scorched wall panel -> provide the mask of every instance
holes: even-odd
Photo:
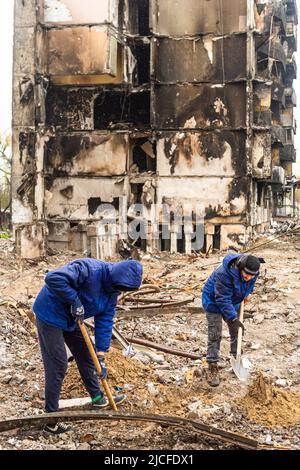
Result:
[[[88,180],[85,178],[71,177],[69,178],[57,178],[53,180],[46,178],[46,185],[45,200],[47,201],[46,208],[46,217],[50,219],[75,220],[88,220],[92,218],[89,212],[89,199],[97,199],[103,203],[113,203],[113,199],[125,195],[125,178],[121,181],[113,178],[89,178]]]
[[[118,6],[119,0],[43,0],[44,5],[43,12],[43,22],[50,24],[90,24],[111,23],[118,27]]]
[[[45,171],[49,174],[56,175],[83,175],[106,176],[121,175],[126,172],[126,166],[128,147],[128,136],[120,134],[105,134],[94,132],[92,134],[82,133],[72,133],[50,137],[48,141],[45,145]]]
[[[153,43],[154,53],[154,61],[155,79],[162,83],[187,82],[217,82],[221,83],[227,81],[246,79],[246,35],[238,35],[224,38],[208,36],[196,40],[188,39],[176,40],[169,38],[156,38]],[[239,55],[235,52],[239,50]]]
[[[117,44],[116,40],[109,32],[108,28],[96,27],[76,27],[54,30],[47,31],[48,48],[48,73],[53,76],[82,75],[96,75],[107,74],[116,75],[117,65],[117,54],[113,54],[114,60],[111,62],[111,50],[117,49]]]
[[[184,204],[194,206],[201,208],[206,219],[212,219],[218,217],[240,217],[246,214],[248,202],[249,184],[247,178],[231,178],[207,177],[203,178],[193,177],[185,180],[177,177],[166,177],[158,180],[157,185],[157,199],[158,203],[165,203],[176,208]]]
[[[152,0],[153,18],[153,29],[155,34],[180,37],[186,35],[192,36],[204,33],[227,34],[246,31],[247,21],[247,0]]]
[[[214,86],[204,85],[179,85],[169,86],[165,85],[155,86],[153,121],[154,126],[159,129],[186,128],[194,129],[239,128],[246,126],[246,85],[243,83],[239,84],[234,84]]]
[[[226,176],[245,175],[246,171],[246,135],[243,131],[233,132],[228,131],[214,132],[202,132],[198,133],[185,131],[175,133],[165,132],[162,137],[158,139],[157,148],[158,174],[161,176],[175,175],[188,176],[217,176],[222,177]]]

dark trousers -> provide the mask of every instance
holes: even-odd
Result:
[[[208,335],[207,354],[206,358],[208,363],[215,363],[219,361],[219,357],[220,347],[222,335],[222,324],[223,318],[221,314],[211,313],[206,312],[206,315],[208,327]],[[237,348],[237,336],[228,325],[230,336],[230,354],[236,356]]]
[[[41,352],[44,366],[45,378],[45,412],[56,412],[59,407],[59,399],[62,385],[68,366],[67,355],[65,342],[75,359],[81,377],[87,391],[93,399],[101,394],[97,373],[81,332],[78,328],[71,332],[67,332],[59,328],[45,324],[38,319],[36,319],[38,333]]]

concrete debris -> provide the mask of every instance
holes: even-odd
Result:
[[[264,320],[265,318],[264,314],[257,314],[259,315],[255,315],[253,319],[254,323],[257,324],[261,324]]]
[[[277,385],[279,387],[286,387],[287,385],[287,381],[284,379],[278,379],[275,381],[275,385]]]
[[[216,392],[208,386],[204,375],[205,359],[196,361],[192,359],[149,351],[138,352],[133,358],[124,356],[122,351],[113,345],[107,359],[110,386],[123,388],[129,398],[119,409],[128,412],[145,412],[194,418],[218,427],[258,438],[261,443],[266,443],[266,436],[271,435],[271,444],[289,445],[294,449],[299,447],[299,433],[298,412],[294,407],[294,399],[299,401],[300,385],[298,378],[300,365],[298,352],[300,341],[298,307],[299,275],[296,271],[300,268],[299,257],[295,255],[293,240],[288,236],[283,236],[280,248],[273,244],[259,250],[259,254],[265,258],[267,271],[262,273],[250,303],[246,305],[245,332],[243,344],[244,357],[250,361],[252,368],[264,370],[274,383],[267,385],[267,398],[261,400],[249,392],[246,385],[238,383],[230,368],[229,355],[229,337],[223,340],[221,354],[224,367],[220,368],[221,383]],[[28,314],[32,301],[42,285],[46,272],[76,258],[78,254],[66,252],[49,255],[41,262],[21,262],[15,253],[8,252],[13,242],[0,239],[0,284],[2,303],[0,307],[1,320],[0,331],[0,420],[15,416],[40,415],[43,411],[43,373],[35,328]],[[172,297],[196,296],[196,303],[179,307],[133,313],[118,311],[116,328],[127,338],[138,337],[176,349],[183,349],[201,357],[205,355],[207,328],[200,300],[201,287],[214,267],[222,260],[222,253],[211,253],[210,258],[197,257],[191,261],[188,256],[161,252],[158,258],[153,257],[143,262],[146,282],[159,287],[161,296]],[[62,449],[75,450],[79,448],[95,450],[112,449],[125,450],[139,448],[163,449],[176,447],[179,437],[183,449],[194,449],[220,448],[220,444],[199,440],[189,431],[180,432],[155,425],[149,433],[149,425],[141,423],[108,423],[86,422],[74,424],[74,431],[66,437],[52,436],[46,439],[37,431],[24,433],[20,429],[13,435],[0,434],[0,446],[4,449]],[[61,397],[62,405],[68,400],[71,405],[88,406],[86,392],[81,381],[74,361],[69,366]],[[283,285],[292,291],[286,298],[277,288]],[[261,299],[264,295],[269,298],[262,306]],[[290,315],[295,315],[292,323],[287,321]],[[268,405],[269,390],[273,399]],[[256,322],[259,317],[264,317],[262,322]],[[294,305],[296,309],[289,309],[289,304]],[[279,408],[286,405],[282,414]]]
[[[153,383],[154,382],[147,382],[146,385],[148,390],[150,394],[150,395],[155,396],[159,395],[159,390],[157,390],[157,389]]]
[[[77,448],[76,450],[81,451],[87,451],[91,450],[91,447],[89,443],[85,442],[85,443],[80,444]]]
[[[286,321],[289,323],[294,323],[296,320],[297,322],[298,316],[294,313],[290,313],[287,317]]]

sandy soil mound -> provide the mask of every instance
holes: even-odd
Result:
[[[300,423],[300,394],[292,392],[287,390],[283,390],[273,385],[271,379],[259,372],[254,379],[250,386],[247,394],[244,398],[240,398],[236,401],[246,414],[247,418],[252,421],[257,423],[266,425],[269,427],[274,427],[278,426],[287,427]]]
[[[124,357],[121,351],[111,348],[110,352],[106,356],[106,361],[109,378],[109,384],[112,386],[118,386],[122,387],[126,384],[136,384],[139,380],[144,387],[145,378],[151,376],[152,372],[152,367],[145,365],[138,361]],[[75,362],[72,362],[69,366],[68,372],[64,382],[62,395],[64,399],[76,396],[86,396],[87,394],[80,377]]]

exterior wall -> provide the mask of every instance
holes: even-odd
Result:
[[[195,2],[192,0],[155,0],[152,2],[153,14],[153,32],[158,35],[183,37],[184,36],[196,36],[202,33],[213,33],[216,35],[225,35],[234,33],[247,31],[247,0],[232,0],[230,2],[223,2],[220,4],[219,0],[214,0],[210,1],[208,6],[206,1]]]
[[[231,217],[238,216],[240,221],[245,214],[247,209],[247,201],[245,193],[241,190],[246,188],[247,182],[236,178],[225,178],[221,179],[218,177],[188,178],[184,179],[179,177],[165,177],[160,179],[157,184],[157,198],[158,202],[170,204],[174,207],[179,206],[184,202],[193,206],[199,204],[208,220],[218,217]],[[236,186],[240,186],[240,191],[236,190]]]
[[[202,84],[196,85],[191,84],[185,85],[163,85],[155,86],[154,91],[154,101],[153,124],[155,128],[160,129],[189,128],[202,129],[231,128],[245,128],[246,124],[246,88],[245,84],[235,84],[221,85],[217,87]]]
[[[164,223],[162,209],[153,205],[167,205],[171,212],[203,217],[205,221],[205,249],[242,248],[254,231],[263,230],[271,220],[277,195],[281,191],[295,159],[294,136],[296,126],[293,114],[296,101],[293,83],[296,73],[294,57],[297,14],[294,0],[233,0],[229,1],[209,0],[102,0],[32,0],[25,2],[15,0],[15,24],[13,116],[13,218],[19,253],[25,257],[36,257],[43,253],[46,238],[51,247],[70,248],[79,252],[91,251],[93,255],[113,254],[119,234],[109,222],[102,233],[100,204],[111,203],[122,221],[133,220],[137,217],[129,206],[134,203],[144,204],[148,238],[146,242],[138,240],[142,248],[191,252],[191,235],[196,226],[194,219],[185,229],[183,242],[176,240],[181,228],[173,226],[170,242],[154,239],[155,226]]]
[[[47,41],[46,45],[48,52],[48,73],[52,76],[89,75],[100,75],[106,73],[116,76],[117,70],[117,41],[110,33],[108,28],[104,27],[92,27],[88,28],[82,27],[73,27],[75,28],[57,29],[47,31]],[[80,55],[74,54],[74,43],[79,45],[82,52]]]
[[[85,132],[55,134],[53,137],[48,137],[45,143],[45,164],[44,169],[47,175],[54,177],[59,176],[109,176],[124,175],[127,170],[128,146],[129,140],[128,135],[96,132],[89,133]]]
[[[85,178],[75,178],[69,177],[67,178],[55,178],[52,186],[47,185],[47,205],[45,215],[50,220],[58,219],[61,220],[87,221],[93,218],[89,210],[89,206],[88,202],[92,198],[99,200],[98,204],[105,203],[113,203],[113,199],[123,196],[126,192],[125,180],[121,183],[112,177],[99,179],[95,178],[89,178],[87,185]]]
[[[246,136],[244,132],[226,131],[222,131],[218,133],[206,132],[191,132],[184,131],[180,132],[164,132],[157,142],[157,154],[158,164],[157,171],[160,176],[174,175],[187,176],[202,176],[232,177],[236,175],[245,175],[246,171],[245,159],[243,157],[245,150]]]
[[[114,0],[101,0],[100,2],[97,0],[85,0],[83,9],[82,0],[43,0],[43,9],[41,13],[42,21],[46,24],[62,24],[66,25],[91,24],[111,23],[116,27],[118,27],[118,1]]]

